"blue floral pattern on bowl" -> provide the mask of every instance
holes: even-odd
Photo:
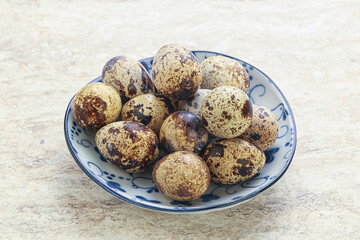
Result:
[[[217,184],[212,182],[205,194],[198,199],[188,202],[181,202],[172,200],[161,194],[154,184],[151,177],[151,169],[144,173],[138,174],[125,172],[106,162],[99,152],[94,141],[95,131],[86,130],[78,125],[73,118],[72,105],[73,99],[70,101],[65,113],[64,126],[65,137],[69,150],[77,163],[80,167],[90,178],[107,191],[119,198],[135,205],[145,208],[158,211],[177,213],[185,213],[208,212],[223,209],[237,205],[246,201],[252,198],[272,185],[283,175],[289,166],[294,155],[296,147],[296,129],[294,117],[291,109],[285,97],[280,90],[271,79],[254,66],[233,57],[214,52],[204,51],[192,51],[200,62],[209,57],[220,55],[229,57],[238,61],[244,66],[250,77],[250,87],[249,96],[252,103],[265,106],[270,109],[276,117],[279,124],[279,134],[277,140],[269,150],[265,151],[266,157],[266,163],[263,169],[257,174],[247,181],[231,185],[225,185]],[[153,58],[147,58],[140,61],[145,68],[151,73],[152,63]],[[102,77],[99,77],[90,82],[100,82]]]

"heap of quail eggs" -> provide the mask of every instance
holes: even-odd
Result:
[[[87,129],[96,129],[95,142],[100,152],[107,161],[121,169],[133,173],[139,173],[151,170],[154,183],[163,194],[172,199],[180,201],[194,200],[204,194],[212,181],[222,184],[233,184],[247,180],[260,171],[265,163],[265,155],[263,151],[271,147],[278,135],[278,123],[271,111],[263,106],[252,105],[248,95],[250,85],[248,73],[238,61],[222,56],[209,57],[201,63],[191,51],[179,45],[169,44],[159,49],[153,60],[151,76],[139,61],[127,56],[118,56],[111,59],[103,67],[102,82],[88,84],[77,93],[73,102],[73,115],[78,124]],[[166,152],[165,156],[159,155],[161,150]]]

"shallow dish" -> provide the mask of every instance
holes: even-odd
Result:
[[[228,186],[212,183],[206,193],[198,199],[190,202],[180,202],[169,199],[159,192],[152,181],[151,174],[151,170],[145,173],[137,174],[130,174],[113,166],[106,162],[97,149],[94,141],[95,131],[85,130],[76,123],[73,117],[72,108],[72,103],[73,99],[71,99],[66,110],[64,122],[64,127],[65,137],[69,150],[77,163],[80,167],[91,179],[108,192],[121,199],[135,205],[152,210],[173,213],[192,213],[207,212],[225,209],[242,203],[252,198],[269,187],[282,177],[291,163],[296,147],[296,129],[294,117],[291,109],[285,97],[272,80],[257,68],[241,60],[219,53],[207,51],[193,51],[200,62],[209,57],[219,55],[230,57],[240,62],[245,68],[249,74],[250,80],[250,87],[249,96],[252,103],[265,106],[271,110],[278,120],[279,126],[279,134],[277,139],[273,146],[269,150],[265,151],[266,155],[266,163],[264,167],[260,172],[250,179],[244,182]],[[151,73],[152,62],[153,57],[140,60],[144,67]],[[102,77],[99,77],[90,82],[100,82]]]

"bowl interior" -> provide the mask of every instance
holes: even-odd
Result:
[[[260,172],[250,179],[244,182],[232,185],[224,185],[216,184],[212,182],[209,188],[203,196],[196,200],[187,202],[181,202],[172,200],[166,197],[158,191],[153,182],[151,176],[151,170],[140,174],[130,174],[111,165],[101,156],[94,142],[95,131],[86,130],[78,125],[73,118],[72,105],[72,99],[70,102],[66,111],[64,123],[65,136],[69,149],[77,163],[88,176],[107,191],[121,199],[136,205],[154,210],[170,212],[193,212],[217,210],[236,205],[245,201],[253,197],[265,189],[269,187],[283,175],[288,167],[294,154],[296,146],[296,131],[294,117],[287,101],[279,89],[272,80],[259,70],[251,65],[238,59],[231,57],[241,63],[245,68],[249,74],[250,80],[250,87],[249,96],[252,103],[265,106],[270,109],[276,117],[279,124],[279,134],[277,139],[273,146],[269,150],[265,151],[266,157],[266,163],[264,167]],[[213,52],[203,51],[193,51],[200,62],[209,57],[219,55],[225,55]],[[151,73],[152,62],[153,58],[147,58],[140,61],[147,70]],[[95,82],[101,81],[101,77],[92,80]]]

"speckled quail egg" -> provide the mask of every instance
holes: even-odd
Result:
[[[159,142],[157,136],[151,129],[140,123],[127,121],[117,121],[109,124],[99,129],[95,136],[96,145],[103,156],[107,161],[122,169],[132,173],[137,173],[145,171],[149,167],[157,160],[159,153]]]
[[[238,88],[242,90],[246,93],[248,93],[250,85],[249,78],[248,74],[243,66],[237,61],[233,59],[227,57],[221,56],[216,56],[205,59],[201,64],[202,82],[201,87],[207,89],[213,89],[220,86],[233,86]]]
[[[203,123],[207,130],[214,135],[221,138],[232,138],[240,135],[251,125],[252,111],[252,105],[246,93],[238,88],[230,86],[223,86],[214,89],[206,96],[202,104],[201,113]]]
[[[250,127],[239,137],[246,140],[258,146],[260,149],[265,150],[269,149],[275,142],[277,138],[278,134],[278,123],[275,117],[270,110],[263,106],[253,105],[253,116],[252,121]]]
[[[208,133],[204,127],[199,116],[198,116],[191,112],[183,111],[179,111],[172,114],[166,118],[161,127],[159,136],[161,145],[166,151],[170,153],[176,151],[181,151],[183,150],[198,153],[204,148],[208,140]]]
[[[215,182],[225,184],[232,184],[249,179],[261,170],[265,163],[266,157],[262,150],[255,145],[242,139],[236,138],[230,139],[217,140],[209,144],[205,149],[203,157],[209,168],[212,180]]]
[[[152,175],[153,176],[153,180],[156,186],[163,194],[172,199],[180,201],[188,201],[196,199],[203,195],[209,186],[210,182],[210,173],[207,165],[199,156],[194,153],[186,151],[178,151],[165,156],[155,164]]]
[[[118,91],[123,99],[130,98],[130,99],[142,94],[150,93],[154,92],[154,86],[147,71],[140,62],[130,57],[126,56],[118,56],[111,59],[107,62],[103,68],[102,75],[102,81],[111,85]]]
[[[194,113],[198,115],[199,116],[201,116],[201,107],[202,103],[205,98],[205,96],[212,90],[206,89],[199,89],[196,93],[194,97],[190,98],[191,99],[183,100],[179,101],[178,106],[178,110],[183,111],[189,111]]]
[[[97,82],[95,83],[91,83],[85,86],[78,91],[74,98],[73,103],[73,114],[75,119],[78,124],[86,129],[97,129],[103,126],[116,120],[120,113],[122,104],[121,99],[117,91],[113,87],[109,85],[104,83]]]
[[[160,129],[163,122],[170,114],[174,112],[173,106],[169,100],[164,97],[160,96],[156,96],[153,94],[145,94],[136,97],[128,101],[122,108],[121,115],[121,119],[124,121],[134,121],[139,122],[145,125],[151,129],[157,134],[159,134]]]
[[[201,83],[201,78],[200,65],[198,60],[192,52],[181,46],[170,44],[162,47],[155,55],[152,66],[152,78],[158,93],[174,101],[186,99],[193,97],[197,91]]]

